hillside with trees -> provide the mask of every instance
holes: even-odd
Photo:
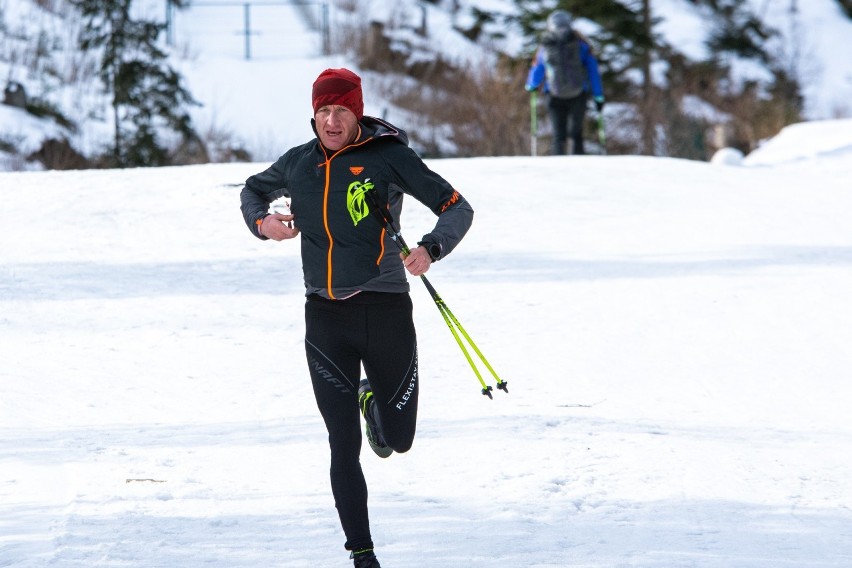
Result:
[[[416,148],[430,157],[520,155],[530,152],[530,103],[522,86],[547,14],[556,7],[572,12],[577,29],[587,37],[599,61],[606,92],[607,153],[654,155],[706,160],[720,147],[736,147],[746,154],[787,125],[807,119],[802,84],[806,80],[807,44],[782,40],[797,26],[805,26],[798,0],[785,0],[787,31],[768,23],[759,0],[619,0],[581,1],[505,0],[501,2],[469,0],[400,0],[392,10],[379,10],[368,0],[332,1],[334,28],[329,48],[362,70],[381,78],[388,106],[407,116]],[[200,132],[189,117],[205,93],[192,93],[175,65],[185,55],[166,41],[166,23],[132,8],[144,0],[18,0],[0,5],[0,73],[6,76],[4,107],[19,109],[18,128],[0,130],[0,155],[4,156],[3,169],[151,166],[253,158],[251,152],[230,139],[223,146],[221,132]],[[658,15],[681,12],[700,22],[700,50],[690,49],[671,32],[670,19]],[[837,19],[852,24],[852,7],[847,0],[819,0],[834,5]],[[169,10],[192,9],[190,2],[169,0]],[[465,57],[445,47],[451,44],[464,45]],[[549,136],[541,108],[542,142]],[[839,108],[837,116],[847,116],[852,109]]]

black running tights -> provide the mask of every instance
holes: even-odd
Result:
[[[416,338],[412,315],[412,304],[408,294],[362,292],[346,300],[328,300],[313,295],[308,297],[305,310],[306,326],[305,347],[310,374],[317,404],[328,431],[331,454],[331,487],[346,540],[346,548],[352,551],[372,547],[367,504],[367,487],[359,460],[362,437],[357,394],[362,364],[373,391],[374,411],[385,442],[396,452],[405,452],[411,447],[415,433],[418,396],[418,379]]]

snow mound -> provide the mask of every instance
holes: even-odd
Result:
[[[727,148],[722,148],[715,152],[710,162],[715,165],[741,166],[743,161],[744,153],[735,148],[725,147]]]
[[[831,155],[836,156],[844,154],[852,155],[852,119],[841,119],[798,123],[784,128],[778,135],[766,142],[742,160],[745,166],[763,166]]]

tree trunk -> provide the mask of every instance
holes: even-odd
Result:
[[[653,93],[654,86],[651,71],[653,41],[650,5],[650,0],[643,0],[642,9],[643,26],[646,37],[646,44],[642,56],[643,91],[642,96],[642,137],[643,155],[654,155],[655,143],[655,119],[656,113],[653,107],[654,100]]]

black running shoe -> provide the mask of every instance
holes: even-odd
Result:
[[[367,379],[362,379],[359,384],[358,395],[359,406],[366,423],[365,428],[366,437],[371,448],[379,457],[384,458],[389,457],[393,453],[392,449],[388,447],[382,438],[375,420],[372,413],[373,395],[371,388]],[[372,566],[368,564],[364,566]]]
[[[351,553],[350,558],[354,559],[354,568],[381,568],[380,564],[377,559],[372,549],[368,549]]]
[[[376,558],[372,548],[368,548],[367,550],[358,550],[349,555],[349,558],[355,559],[355,568],[382,568],[382,566]]]

